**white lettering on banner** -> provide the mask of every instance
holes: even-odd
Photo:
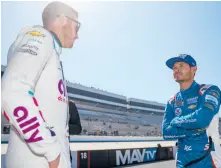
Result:
[[[140,151],[138,152],[137,150],[133,150],[131,158],[130,163],[132,163],[136,161],[140,163],[141,161],[141,157],[138,157],[138,153],[140,153]]]
[[[124,166],[125,162],[126,164],[126,159],[128,161],[127,164],[129,164],[130,158],[130,150],[126,150],[125,153],[125,155],[123,156],[121,151],[119,150],[117,150],[116,153],[116,157],[117,165],[120,165],[120,160]]]
[[[148,160],[153,159],[156,153],[156,151],[148,151],[144,153],[147,153],[147,156]]]
[[[87,154],[88,153],[85,152],[81,153],[81,159],[87,159]]]
[[[134,162],[143,163],[141,162],[152,160],[155,158],[156,154],[156,150],[151,151],[151,150],[146,149],[142,149],[142,153],[140,150],[141,149],[136,149],[132,150],[128,149],[129,150],[125,150],[125,154],[123,155],[121,151],[122,150],[117,150],[116,153],[116,165],[120,166],[122,162],[122,165],[128,164],[132,164]],[[131,153],[130,151],[132,151],[132,155]]]

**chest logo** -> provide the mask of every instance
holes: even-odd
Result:
[[[68,101],[66,95],[67,94],[65,85],[62,79],[61,79],[58,84],[58,88],[60,95],[58,98],[59,101],[68,103]]]
[[[196,108],[196,105],[191,105],[187,108],[189,109],[193,109]]]
[[[182,112],[181,108],[176,108],[175,110],[175,114],[176,116],[180,116],[182,113]]]
[[[33,36],[41,37],[45,37],[45,35],[40,33],[41,32],[35,31],[30,31],[25,34],[29,34]]]
[[[184,101],[180,100],[176,100],[178,101],[175,101],[174,105],[176,106],[174,107],[179,107],[184,105]]]
[[[198,101],[198,96],[195,97],[187,99],[187,104],[191,104],[199,102]]]

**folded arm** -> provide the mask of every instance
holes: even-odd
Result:
[[[215,115],[219,112],[220,104],[220,91],[218,87],[216,86],[211,86],[204,92],[201,98],[201,104],[199,108],[192,113],[184,116],[179,117],[175,117],[171,122],[171,126],[174,128],[194,129],[202,129],[207,127],[210,123]]]
[[[188,130],[180,128],[175,128],[170,125],[171,121],[173,120],[175,116],[170,103],[168,102],[166,107],[165,112],[163,119],[162,126],[162,130],[163,138],[166,140],[175,140],[180,138],[184,138],[196,135],[200,133],[196,130]]]

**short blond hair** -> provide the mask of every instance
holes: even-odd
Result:
[[[58,16],[63,15],[71,19],[75,20],[78,16],[78,12],[74,9],[68,5],[64,3],[57,1],[56,1],[49,3],[44,9],[42,15],[42,19],[44,27],[46,27],[46,29],[49,25],[49,23],[58,17]]]

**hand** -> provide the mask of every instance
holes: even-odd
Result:
[[[56,159],[50,162],[48,162],[49,164],[49,168],[58,168],[60,160],[60,154]]]

